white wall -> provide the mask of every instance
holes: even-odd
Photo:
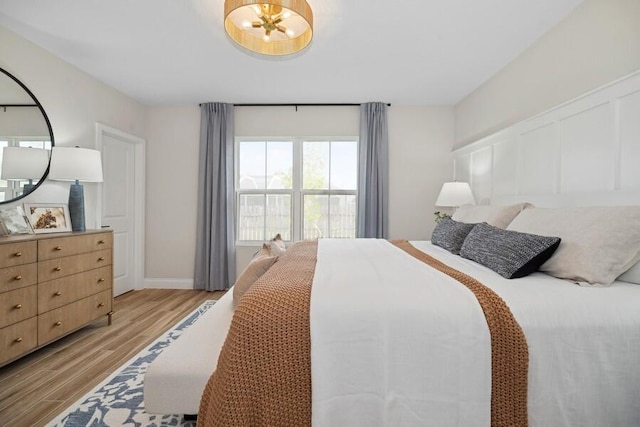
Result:
[[[150,108],[147,118],[147,202],[146,278],[174,278],[177,285],[185,287],[192,282],[194,261],[199,131],[200,115],[198,107]],[[442,183],[452,178],[452,159],[451,150],[454,132],[453,109],[448,107],[412,107],[392,106],[389,110],[390,169],[390,238],[427,239],[434,226],[433,217],[434,203]],[[359,109],[355,107],[300,107],[297,112],[291,107],[244,107],[235,109],[235,131],[237,136],[357,136],[359,132]],[[244,246],[237,249],[237,270],[242,270],[256,249]]]
[[[128,97],[88,75],[43,49],[5,29],[0,26],[0,66],[15,76],[32,91],[46,111],[52,126],[56,145],[94,148],[95,138],[95,124],[97,121],[144,138],[145,107]],[[69,183],[47,181],[33,193],[19,202],[67,202]],[[95,226],[96,184],[85,184],[85,198],[86,220],[88,228]]]
[[[562,103],[628,74],[640,68],[640,0],[585,0],[573,13],[542,37],[531,47],[459,103],[455,109],[456,131],[456,148]]]

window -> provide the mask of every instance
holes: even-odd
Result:
[[[237,240],[241,242],[252,242],[268,240],[278,233],[287,241],[322,237],[343,238],[355,238],[357,211],[357,141],[354,137],[336,140],[326,139],[298,139],[260,140],[239,138],[236,145],[236,190]]]

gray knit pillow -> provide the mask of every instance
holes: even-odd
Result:
[[[502,276],[508,279],[523,277],[537,271],[540,266],[551,257],[560,244],[560,237],[549,237],[500,229],[485,223],[476,225],[467,236],[461,248],[460,255],[465,258],[475,261],[495,271]]]
[[[459,254],[463,243],[466,237],[476,224],[469,224],[456,221],[446,217],[437,224],[432,234],[431,242],[445,249],[454,254]]]

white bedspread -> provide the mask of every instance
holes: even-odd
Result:
[[[311,302],[312,406],[314,427],[342,425],[357,426],[488,426],[490,422],[490,348],[488,330],[480,308],[472,293],[455,281],[414,259],[385,241],[364,239],[349,241],[320,240]],[[412,242],[417,248],[474,277],[497,292],[508,304],[526,335],[529,347],[529,426],[640,426],[640,286],[617,281],[609,288],[585,288],[539,273],[518,280],[506,280],[484,267],[449,253],[426,242]]]

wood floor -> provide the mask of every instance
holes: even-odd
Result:
[[[74,333],[10,364],[0,368],[0,426],[39,426],[47,423],[155,339],[207,299],[220,299],[224,292],[210,292],[191,290],[171,290],[147,289],[127,293],[116,298],[112,325],[108,327],[106,319],[97,321]]]

